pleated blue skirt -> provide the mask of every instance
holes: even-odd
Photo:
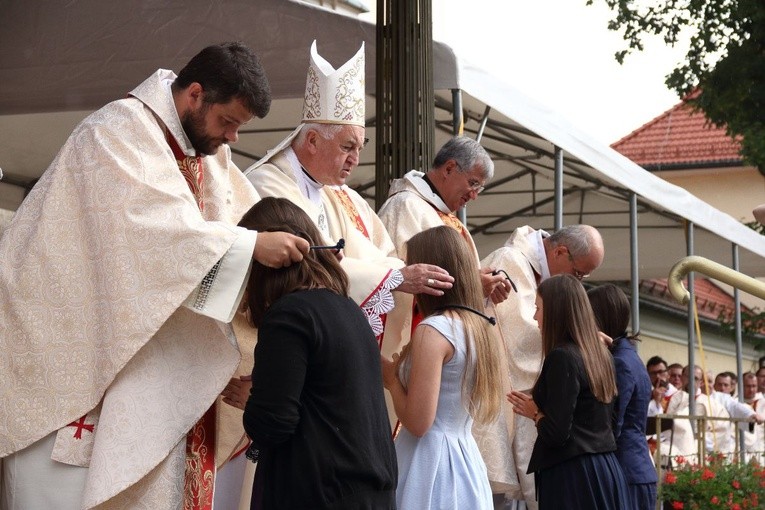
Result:
[[[628,485],[614,453],[581,455],[535,473],[539,510],[619,510],[632,508]]]

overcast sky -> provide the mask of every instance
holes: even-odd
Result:
[[[613,16],[602,0],[596,0],[596,5],[586,7],[585,0],[433,0],[433,38],[448,43],[460,56],[485,69],[567,118],[572,124],[605,144],[611,144],[676,104],[679,100],[664,84],[664,77],[684,55],[684,51],[665,47],[661,41],[650,41],[644,52],[629,56],[623,67],[615,61],[613,54],[625,46],[620,34],[607,30],[607,22]]]

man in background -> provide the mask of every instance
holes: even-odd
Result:
[[[678,389],[682,387],[682,373],[683,365],[679,363],[671,363],[667,368],[668,378],[668,382]]]
[[[463,238],[475,255],[477,270],[479,266],[479,256],[471,234],[454,213],[471,201],[476,199],[487,183],[493,177],[494,163],[480,143],[468,137],[458,136],[447,141],[439,150],[430,169],[425,174],[413,169],[402,178],[396,179],[391,183],[388,198],[379,211],[380,218],[391,236],[398,258],[406,259],[406,241],[416,234],[433,227],[445,225],[455,229]],[[491,298],[495,304],[507,298],[511,287],[502,274],[494,274],[494,268],[484,266],[479,272],[485,296]]]

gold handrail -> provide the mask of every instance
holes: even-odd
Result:
[[[688,273],[692,271],[698,272],[728,284],[743,291],[760,298],[765,299],[765,283],[761,282],[756,279],[700,256],[687,256],[680,260],[671,268],[668,279],[668,288],[673,297],[682,304],[687,304],[691,298],[682,281]]]

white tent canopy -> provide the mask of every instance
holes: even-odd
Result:
[[[340,65],[366,41],[368,137],[374,141],[375,25],[296,2],[281,0],[223,0],[213,3],[196,0],[157,2],[147,0],[115,3],[92,0],[56,4],[37,0],[5,3],[0,26],[0,163],[6,178],[0,182],[0,208],[15,210],[23,197],[23,186],[40,176],[78,121],[93,109],[124,95],[158,67],[178,70],[203,46],[225,40],[242,40],[258,52],[268,74],[275,98],[270,115],[247,126],[234,146],[237,164],[244,168],[280,140],[299,120],[310,42],[317,38],[319,52],[333,64]],[[468,206],[468,221],[482,256],[501,245],[514,228],[524,224],[553,229],[555,147],[563,149],[563,223],[589,223],[601,229],[606,243],[606,263],[595,275],[599,279],[630,279],[629,200],[636,193],[640,278],[665,277],[673,262],[686,254],[685,221],[695,224],[695,253],[730,267],[733,244],[740,247],[741,271],[754,276],[765,276],[765,238],[678,187],[665,182],[561,120],[555,114],[484,71],[460,61],[446,44],[434,43],[434,63],[436,96],[437,146],[451,135],[452,89],[462,89],[466,135],[474,135],[488,111],[482,142],[492,155],[496,166],[495,177],[482,196]],[[366,149],[350,183],[369,197],[374,196],[374,150]]]

